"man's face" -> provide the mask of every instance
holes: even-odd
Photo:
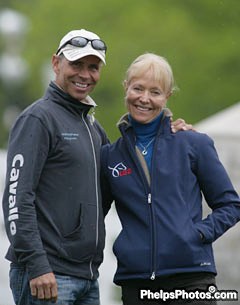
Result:
[[[53,55],[52,61],[53,69],[56,75],[55,79],[56,83],[62,90],[70,95],[74,98],[80,101],[84,99],[95,87],[100,77],[101,62],[99,58],[95,56],[87,56],[75,61],[68,61],[62,54],[61,56]]]

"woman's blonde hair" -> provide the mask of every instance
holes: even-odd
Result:
[[[160,56],[153,53],[146,53],[137,57],[132,63],[129,67],[126,73],[126,77],[125,82],[128,86],[132,80],[132,79],[141,77],[149,71],[153,72],[152,73],[153,79],[161,84],[162,89],[165,94],[172,93],[176,88],[174,83],[174,79],[172,69],[168,62],[165,58]]]

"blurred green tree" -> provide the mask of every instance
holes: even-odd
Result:
[[[118,129],[114,127],[119,117],[125,112],[122,83],[126,69],[132,60],[138,55],[147,51],[154,52],[166,57],[172,66],[177,84],[180,89],[169,101],[168,105],[173,112],[175,118],[180,117],[191,123],[195,123],[219,110],[239,101],[239,95],[238,82],[240,78],[240,63],[239,59],[240,43],[238,32],[240,25],[240,3],[235,0],[203,0],[199,1],[185,0],[150,0],[124,0],[115,2],[111,0],[90,0],[86,1],[72,0],[67,3],[63,0],[12,0],[12,7],[24,14],[30,19],[31,26],[26,39],[23,55],[28,62],[30,76],[26,84],[18,94],[23,106],[36,99],[42,95],[49,79],[51,64],[51,56],[55,51],[62,36],[71,29],[84,28],[97,32],[108,44],[107,61],[107,66],[103,68],[101,80],[92,95],[98,104],[96,111],[96,116],[105,128],[112,141],[118,137]],[[4,146],[5,132],[0,139],[0,144]],[[1,91],[0,100],[4,98]]]

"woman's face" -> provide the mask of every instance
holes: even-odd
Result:
[[[144,124],[148,123],[158,116],[162,110],[165,106],[168,98],[171,95],[164,93],[159,83],[153,79],[151,71],[138,78],[133,78],[129,83],[125,83],[126,96],[125,97],[126,105],[129,112],[133,119],[140,123]]]

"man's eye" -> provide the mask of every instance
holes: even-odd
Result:
[[[92,71],[98,71],[99,70],[99,66],[97,65],[91,65],[90,68]]]
[[[70,65],[74,67],[80,67],[81,65],[81,63],[77,62],[70,62]]]

